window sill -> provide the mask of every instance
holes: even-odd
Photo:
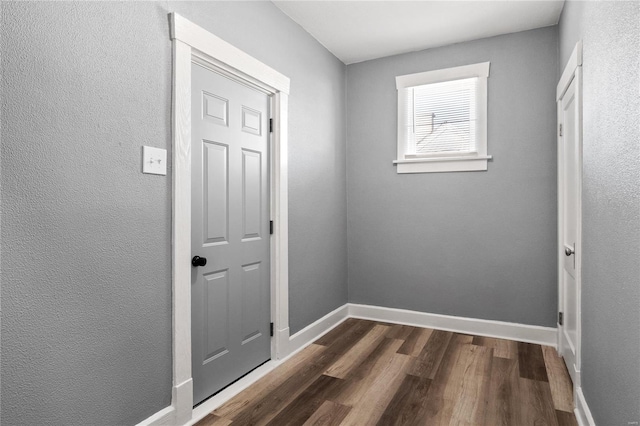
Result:
[[[396,160],[392,162],[397,165],[397,173],[423,173],[444,172],[467,171],[487,171],[487,161],[493,157],[489,155],[471,156],[432,158],[416,158]]]

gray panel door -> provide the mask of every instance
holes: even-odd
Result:
[[[192,256],[206,258],[206,265],[192,267],[192,359],[194,394],[194,404],[199,403],[261,364],[270,359],[269,210],[269,133],[268,122],[269,100],[267,95],[192,63]]]

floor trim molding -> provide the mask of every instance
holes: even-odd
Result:
[[[191,418],[185,423],[176,422],[176,412],[173,406],[165,408],[137,425],[140,426],[151,426],[175,424],[193,425],[203,418],[209,413],[276,368],[317,339],[330,331],[348,318],[357,318],[399,324],[431,328],[455,332],[507,339],[556,347],[557,343],[557,328],[552,328],[489,320],[433,314],[415,311],[377,306],[348,303],[334,310],[291,336],[288,336],[288,329],[284,330],[281,337],[286,343],[281,359],[269,361],[197,407],[193,409]],[[580,426],[596,426],[580,389],[577,396],[576,413]]]
[[[149,417],[136,425],[137,426],[152,426],[150,425],[159,426],[166,426],[170,425],[175,424],[175,408],[172,406],[168,406]]]
[[[525,342],[557,347],[557,329],[553,328],[490,320],[434,314],[408,310],[369,305],[349,304],[349,317],[373,320],[442,330]]]
[[[596,426],[594,419],[588,406],[581,387],[576,388],[575,405],[574,413],[579,426]]]
[[[349,308],[348,303],[338,308],[306,327],[292,335],[289,339],[288,350],[288,356],[295,354],[344,321],[349,317]]]

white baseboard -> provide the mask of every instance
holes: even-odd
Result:
[[[581,386],[575,389],[576,395],[575,400],[576,406],[574,411],[578,425],[581,426],[596,426],[596,425],[586,401]]]
[[[349,315],[349,310],[348,303],[338,308],[306,327],[294,334],[289,338],[288,355],[292,355],[301,350],[313,342],[347,319]]]
[[[163,409],[139,423],[135,426],[168,426],[188,423],[192,416],[192,406],[184,406],[176,407],[175,405],[171,405]],[[177,401],[192,401],[192,393],[193,385],[192,378],[178,385],[172,387],[172,404],[173,404]]]
[[[152,426],[150,425],[159,426],[166,426],[175,424],[175,410],[173,406],[168,406],[139,423],[135,426]]]
[[[557,343],[557,329],[553,328],[489,320],[434,314],[408,310],[357,304],[349,304],[349,317],[394,323],[449,331],[532,343],[555,347]]]
[[[286,343],[279,353],[281,359],[269,361],[195,408],[187,421],[177,422],[177,411],[173,406],[165,408],[137,425],[140,426],[154,426],[176,424],[192,425],[283,363],[300,351],[350,317],[400,324],[431,328],[469,334],[507,339],[557,347],[557,329],[513,323],[425,313],[416,311],[357,304],[344,304],[288,338],[288,329],[278,331],[278,338]],[[579,426],[595,426],[582,395],[584,417],[590,421]],[[174,392],[180,390],[174,387]],[[578,407],[575,414],[578,416]]]

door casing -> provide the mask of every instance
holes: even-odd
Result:
[[[270,95],[273,126],[270,143],[271,157],[271,188],[270,213],[275,225],[270,245],[271,257],[271,315],[274,326],[274,335],[271,342],[271,358],[275,361],[287,355],[289,336],[288,301],[288,217],[287,160],[289,78],[285,76],[176,13],[170,15],[173,54],[172,127],[172,336],[173,380],[172,397],[173,421],[177,424],[186,424],[192,417],[193,395],[191,364],[191,139],[191,61],[202,64],[245,84],[258,88]]]
[[[577,399],[578,391],[581,386],[580,374],[581,364],[581,325],[582,321],[581,310],[582,246],[582,116],[582,42],[578,41],[573,51],[557,86],[556,96],[558,119],[558,130],[562,120],[562,98],[574,79],[575,84],[577,112],[575,123],[575,134],[578,153],[576,166],[578,171],[576,179],[576,223],[575,260],[575,278],[577,290],[576,311],[576,321],[575,376],[573,385],[574,393],[574,406],[577,406]],[[565,254],[563,237],[565,224],[564,219],[564,180],[564,162],[562,144],[558,131],[557,135],[558,157],[558,242],[557,246],[558,270],[558,307],[560,312],[564,304],[564,286],[563,275]],[[557,325],[558,333],[558,352],[563,353],[563,341],[562,337],[563,327],[558,321]]]

